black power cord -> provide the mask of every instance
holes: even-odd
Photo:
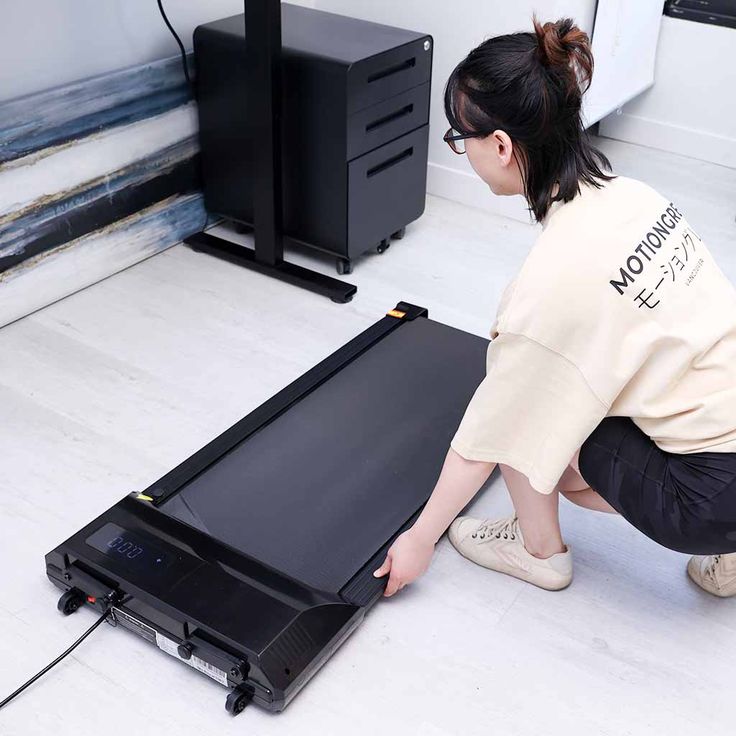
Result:
[[[182,60],[182,64],[184,73],[187,83],[192,91],[193,96],[195,96],[195,88],[190,76],[187,61],[186,52],[183,43],[169,20],[163,7],[162,0],[157,0],[158,7],[161,15],[168,29],[171,33],[179,47]]]
[[[92,633],[106,620],[111,612],[111,608],[104,612],[92,626],[64,652],[52,662],[25,683],[10,695],[0,702],[0,710],[4,707],[60,662],[74,650]]]

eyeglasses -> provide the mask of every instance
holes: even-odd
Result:
[[[466,153],[465,142],[466,139],[476,137],[482,137],[482,134],[476,133],[459,133],[451,127],[444,135],[443,139],[450,147],[453,152],[460,155]]]

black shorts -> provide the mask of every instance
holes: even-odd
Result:
[[[629,417],[606,417],[583,443],[579,456],[579,470],[585,481],[606,500],[629,522],[659,544],[677,551],[692,554],[716,554],[736,552],[736,453],[700,452],[688,454],[676,454],[663,451]]]

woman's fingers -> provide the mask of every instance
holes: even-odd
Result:
[[[373,573],[375,577],[381,577],[387,574],[391,569],[391,558],[388,554],[382,565]]]
[[[384,562],[373,574],[376,577],[382,577],[389,573],[391,573],[384,592],[384,596],[389,597],[405,586],[403,584],[395,570],[392,570],[392,559],[389,553]]]
[[[388,583],[384,592],[384,597],[389,597],[395,594],[399,590],[404,586],[401,580],[395,570],[392,570]]]

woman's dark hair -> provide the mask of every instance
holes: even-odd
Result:
[[[588,36],[568,18],[542,24],[533,16],[534,32],[520,32],[490,38],[471,51],[452,72],[445,88],[445,111],[450,125],[460,133],[487,136],[499,128],[509,135],[521,174],[528,206],[537,221],[543,220],[553,200],[570,201],[580,192],[579,180],[600,188],[599,180],[608,181],[616,177],[603,173],[601,166],[611,171],[610,162],[604,154],[593,146],[581,120],[582,95],[590,85],[594,63]],[[559,192],[552,198],[555,183],[559,183]]]

